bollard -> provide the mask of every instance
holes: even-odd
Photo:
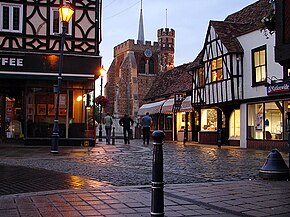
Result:
[[[289,169],[282,157],[282,156],[278,150],[278,149],[274,148],[276,149],[272,149],[268,156],[266,161],[262,167],[259,172],[259,176],[264,179],[275,180],[287,180],[289,177]]]
[[[153,144],[153,154],[152,175],[152,184],[151,205],[151,216],[164,216],[164,194],[163,190],[164,186],[163,177],[163,142],[165,135],[163,131],[158,130],[153,132],[152,136],[154,141]]]
[[[113,127],[112,138],[112,145],[115,145],[115,127]]]

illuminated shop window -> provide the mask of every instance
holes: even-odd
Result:
[[[234,110],[231,115],[230,118],[230,137],[240,137],[240,110]]]
[[[217,130],[217,111],[214,109],[205,109],[201,110],[201,125],[202,131],[207,130]]]

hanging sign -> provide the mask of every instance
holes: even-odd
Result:
[[[290,92],[290,82],[280,82],[282,83],[278,83],[270,85],[267,88],[267,93],[268,95],[281,93],[285,93]]]

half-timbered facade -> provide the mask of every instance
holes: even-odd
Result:
[[[287,137],[286,114],[288,112],[289,96],[287,89],[288,83],[281,66],[275,62],[274,52],[275,42],[275,33],[268,30],[262,22],[263,18],[273,14],[273,5],[269,4],[269,0],[260,0],[230,15],[223,21],[210,21],[203,48],[199,55],[195,60],[196,64],[191,70],[193,81],[192,103],[194,108],[199,114],[200,129],[199,134],[199,142],[216,144],[221,143],[233,145],[238,145],[242,147],[263,148],[269,148],[278,147],[285,150]]]
[[[54,87],[57,83],[59,68],[60,48],[62,24],[59,19],[58,9],[61,4],[65,4],[65,0],[45,0],[41,1],[29,0],[1,0],[0,5],[0,66],[1,132],[2,142],[11,138],[15,139],[24,138],[25,142],[40,141],[49,141],[51,134],[55,112],[55,96]],[[65,39],[62,72],[62,83],[60,97],[59,123],[60,137],[60,143],[82,145],[84,138],[91,141],[94,137],[92,132],[94,123],[93,110],[91,99],[95,88],[94,84],[99,75],[98,73],[101,63],[101,58],[99,54],[100,34],[100,26],[101,16],[100,11],[102,0],[70,0],[70,3],[75,10],[74,14],[68,25]]]

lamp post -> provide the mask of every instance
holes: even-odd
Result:
[[[56,95],[57,93],[56,102],[55,117],[52,135],[51,146],[51,153],[56,154],[58,153],[59,133],[58,119],[59,113],[59,102],[61,83],[62,78],[63,62],[63,55],[64,45],[66,33],[66,28],[67,24],[70,20],[74,12],[74,9],[68,4],[66,4],[59,7],[59,16],[62,23],[62,32],[60,36],[61,36],[60,55],[59,66],[59,70],[57,88]]]
[[[105,76],[106,72],[106,71],[103,66],[102,66],[100,70],[101,83],[100,86],[100,93],[101,97],[103,93],[102,91],[103,87],[103,77]],[[100,105],[100,110],[99,108],[100,115],[99,113],[100,118],[99,133],[99,141],[102,141],[102,105]]]

